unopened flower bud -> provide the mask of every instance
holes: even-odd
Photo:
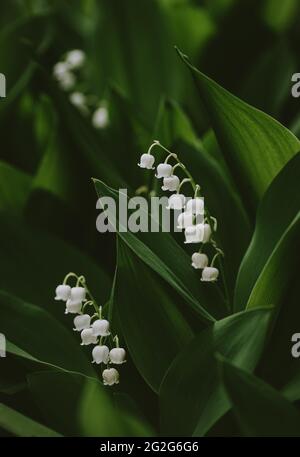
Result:
[[[122,348],[112,348],[109,354],[110,362],[114,364],[122,364],[126,362],[126,353],[124,349]]]
[[[204,224],[204,228],[203,243],[206,243],[210,241],[210,239],[212,232],[211,228],[209,224]]]
[[[192,264],[193,268],[198,269],[204,269],[208,264],[208,258],[206,254],[202,253],[197,253],[197,252],[192,255]]]
[[[119,375],[118,371],[114,368],[108,368],[110,369],[105,369],[102,374],[103,378],[103,381],[104,385],[112,386],[112,385],[120,383],[119,382]]]
[[[217,279],[219,275],[219,271],[217,268],[213,267],[205,267],[202,272],[202,276],[201,281],[208,282],[215,282]]]

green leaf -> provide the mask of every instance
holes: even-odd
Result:
[[[10,212],[10,214],[21,215],[25,207],[29,195],[31,183],[31,177],[25,173],[21,171],[4,162],[0,162],[0,211],[6,210]]]
[[[108,300],[111,284],[107,274],[88,257],[75,248],[71,247],[61,240],[51,235],[31,227],[22,220],[9,218],[4,214],[0,214],[0,245],[2,264],[0,279],[0,288],[18,296],[26,301],[30,302],[47,309],[60,320],[64,319],[64,308],[63,303],[58,303],[54,301],[55,288],[64,278],[67,273],[71,271],[84,275],[95,297],[102,303]],[[16,275],[16,264],[18,268],[18,275]]]
[[[231,401],[235,415],[242,431],[245,436],[256,437],[267,437],[300,436],[300,413],[288,400],[272,387],[253,375],[250,374],[243,370],[236,367],[222,358],[220,362],[223,381],[227,393]]]
[[[23,301],[2,291],[1,290],[0,295],[1,331],[9,341],[31,355],[32,357],[48,363],[56,365],[63,369],[75,371],[79,371],[85,374],[93,375],[94,371],[89,361],[86,357],[80,346],[80,342],[79,335],[73,336],[56,320],[47,312],[41,308]],[[72,322],[70,322],[70,328],[72,328]]]
[[[190,64],[186,56],[178,51],[181,58],[191,71],[199,91],[200,97],[205,106],[210,117],[212,126],[225,156],[237,182],[244,193],[244,197],[251,201],[253,207],[259,198],[260,199],[273,179],[283,167],[300,149],[300,142],[291,132],[271,117],[247,104],[224,89]]]
[[[0,402],[0,427],[13,434],[17,436],[24,437],[58,437],[62,435],[37,422],[15,410],[7,406]]]
[[[178,356],[173,362],[162,383],[160,390],[162,433],[166,435],[192,436],[204,436],[213,425],[229,410],[230,406],[221,384],[216,361],[214,356],[215,352],[219,352],[238,365],[250,371],[254,369],[262,351],[269,322],[270,310],[262,309],[236,314],[216,322],[213,326],[196,336]]]
[[[240,310],[246,306],[250,308],[259,306],[263,303],[265,305],[274,305],[278,304],[292,276],[293,269],[292,264],[297,261],[297,252],[300,211],[300,196],[298,191],[300,171],[300,153],[298,153],[284,168],[272,183],[261,202],[258,210],[256,228],[250,245],[240,268],[235,293],[235,309]]]
[[[116,203],[116,215],[110,205],[104,210],[111,225],[114,229],[121,230],[117,233],[121,238],[136,255],[174,288],[187,302],[198,315],[201,318],[206,322],[210,322],[214,321],[213,312],[220,314],[220,300],[215,289],[203,287],[197,275],[190,266],[190,258],[187,254],[168,233],[164,232],[157,233],[145,232],[139,234],[126,231],[125,227],[119,227],[120,222],[118,219],[119,196],[126,200],[126,195],[122,192],[118,193],[116,190],[112,189],[100,181],[95,179],[94,183],[99,197],[110,197],[114,199]]]
[[[132,411],[128,412],[124,408],[120,408],[115,404],[113,392],[114,389],[105,387],[98,380],[85,377],[78,374],[53,371],[49,372],[37,372],[28,376],[28,384],[31,393],[42,414],[49,423],[57,429],[69,436],[149,436],[151,433],[146,422],[139,422]],[[61,408],[62,403],[64,406],[62,415]]]
[[[118,246],[118,259],[116,280],[113,300],[119,316],[123,336],[135,365],[148,384],[157,392],[162,379],[167,369],[177,354],[187,343],[192,338],[193,334],[189,326],[181,313],[165,291],[161,280],[131,250],[123,241],[119,239]]]

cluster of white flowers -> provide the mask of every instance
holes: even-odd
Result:
[[[218,279],[219,271],[214,265],[216,258],[220,255],[224,255],[222,250],[218,247],[213,235],[217,228],[217,220],[208,213],[204,206],[204,199],[200,195],[200,186],[194,182],[193,178],[183,163],[179,160],[178,156],[167,149],[156,139],[146,153],[142,154],[138,166],[145,169],[154,169],[155,158],[152,153],[153,147],[158,146],[167,153],[167,157],[163,163],[159,163],[156,168],[156,178],[163,180],[162,190],[167,191],[176,192],[169,197],[167,209],[183,211],[178,215],[177,228],[185,231],[185,244],[201,244],[199,251],[192,254],[192,264],[193,268],[202,270],[201,280],[205,282],[214,282]],[[208,255],[202,252],[206,244],[210,244],[215,249],[215,254],[209,265]],[[189,197],[180,192],[182,187],[187,182],[191,184],[194,194],[193,198]],[[175,173],[176,168],[182,170],[186,177],[181,180]],[[172,159],[176,162],[173,166],[169,163]]]
[[[99,102],[96,97],[85,94],[79,91],[75,90],[78,77],[78,72],[83,66],[86,61],[86,55],[82,50],[76,49],[68,52],[63,59],[55,64],[53,68],[53,75],[62,90],[70,92],[69,99],[72,104],[84,115],[87,116],[91,115],[91,124],[97,129],[105,129],[109,124],[109,114],[106,101],[103,100]]]
[[[85,278],[74,273],[69,273],[65,278],[62,284],[57,286],[55,300],[60,300],[66,303],[65,314],[78,314],[74,319],[74,331],[81,333],[81,345],[95,345],[92,351],[92,363],[107,365],[102,372],[102,376],[104,385],[112,386],[119,383],[119,374],[118,370],[110,366],[110,364],[119,365],[126,362],[126,353],[124,349],[119,346],[119,340],[117,335],[112,337],[110,330],[110,322],[102,317],[102,308],[98,306],[86,285]],[[76,284],[73,288],[67,283],[70,278],[76,278]],[[87,307],[93,307],[94,313],[91,315],[86,312]],[[108,345],[110,340],[114,347],[110,349]]]

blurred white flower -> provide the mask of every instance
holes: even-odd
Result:
[[[177,228],[180,229],[184,229],[193,225],[193,221],[194,215],[191,213],[186,212],[182,212],[178,217],[177,222],[178,223]]]
[[[63,75],[69,72],[69,67],[67,63],[63,62],[59,62],[55,64],[53,68],[53,74],[56,79],[60,79]]]
[[[66,301],[69,299],[71,292],[71,287],[68,285],[62,285],[64,284],[57,286],[55,300],[59,300]]]
[[[215,282],[217,279],[219,275],[219,271],[217,268],[213,267],[205,267],[202,272],[202,276],[201,281],[206,282]]]
[[[185,196],[182,194],[174,194],[170,196],[168,200],[168,204],[167,209],[181,210],[184,208],[185,204]]]
[[[110,362],[114,364],[122,364],[126,362],[126,353],[124,349],[122,348],[117,348],[119,347],[111,349],[111,350],[109,354]]]
[[[71,103],[72,104],[76,107],[86,112],[87,110],[86,100],[86,96],[83,93],[79,92],[74,92],[70,94],[69,99]]]
[[[187,211],[197,215],[199,214],[203,215],[204,213],[204,199],[199,197],[192,199],[190,199],[187,203]]]
[[[108,368],[110,369],[105,369],[102,374],[103,378],[103,381],[104,385],[112,386],[112,385],[120,383],[119,382],[119,375],[118,371],[114,368]]]
[[[107,127],[109,123],[109,114],[108,109],[104,106],[97,108],[93,114],[92,119],[92,124],[95,128],[99,129],[103,129]]]
[[[92,353],[93,361],[92,363],[100,364],[101,363],[107,364],[109,360],[109,348],[105,345],[98,346],[100,345],[94,347]]]
[[[185,242],[186,244],[191,243],[198,243],[202,242],[204,234],[204,228],[203,224],[198,224],[196,225],[190,226],[185,229],[185,238],[186,238]]]
[[[109,329],[110,325],[108,321],[104,319],[98,319],[94,321],[92,325],[93,334],[96,336],[106,336],[110,335],[110,333]]]
[[[68,65],[70,69],[76,69],[80,68],[84,64],[86,57],[85,53],[82,50],[76,49],[68,52],[65,59],[66,64]]]
[[[138,163],[138,166],[142,168],[149,169],[153,169],[153,165],[155,160],[154,156],[148,153],[143,153],[140,159],[140,163]]]
[[[172,173],[173,168],[170,164],[164,163],[162,163],[157,166],[157,172],[155,176],[159,179],[161,178],[170,177]]]
[[[171,175],[170,177],[167,177],[163,179],[163,183],[162,190],[167,191],[167,190],[172,191],[177,191],[178,188],[180,184],[180,182],[179,178],[175,175]]]
[[[76,316],[74,319],[74,324],[75,328],[72,330],[77,331],[81,331],[90,327],[91,316],[87,314],[82,314],[84,315]]]
[[[82,341],[81,345],[85,345],[96,344],[97,342],[97,337],[94,335],[92,327],[87,329],[83,329],[81,333],[81,337]]]
[[[72,73],[68,71],[63,74],[58,78],[57,79],[58,82],[60,87],[64,90],[67,91],[73,88],[75,84],[76,80],[74,75]]]
[[[208,264],[208,258],[206,254],[202,253],[197,253],[197,252],[192,255],[192,264],[193,268],[198,269],[204,269]]]

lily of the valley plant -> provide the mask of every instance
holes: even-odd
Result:
[[[178,229],[184,230],[185,236],[185,244],[196,244],[200,245],[199,249],[192,254],[191,263],[193,268],[202,270],[201,280],[205,282],[213,282],[217,281],[219,274],[219,270],[215,265],[216,259],[220,256],[224,256],[223,252],[217,244],[214,238],[214,234],[217,229],[217,220],[210,215],[204,204],[204,199],[201,195],[201,188],[199,184],[196,184],[191,174],[180,160],[177,154],[173,153],[165,147],[156,139],[151,145],[146,153],[142,154],[138,166],[145,169],[154,170],[155,159],[153,152],[153,147],[159,147],[166,152],[166,157],[163,163],[157,164],[155,177],[162,180],[163,184],[161,188],[164,191],[175,192],[169,197],[167,209],[173,210],[182,210],[177,219]],[[215,254],[210,262],[208,256],[204,251],[206,244],[210,244],[214,248]],[[182,192],[182,186],[189,183],[192,188],[193,194],[192,198]],[[181,170],[185,176],[182,180],[175,172]]]
[[[81,333],[81,345],[94,345],[92,352],[92,362],[105,367],[102,372],[102,376],[104,385],[112,386],[119,383],[119,374],[118,370],[110,365],[119,365],[126,362],[126,353],[124,349],[119,346],[119,340],[117,334],[113,337],[110,330],[110,322],[102,316],[102,307],[98,305],[88,288],[84,276],[79,276],[72,272],[67,274],[62,284],[57,286],[55,300],[59,300],[66,303],[65,314],[78,314],[74,319],[74,326],[73,330]],[[75,286],[71,287],[67,282],[72,278],[76,280]],[[92,314],[87,311],[91,309],[94,310]]]
[[[86,61],[86,54],[81,50],[75,49],[68,52],[63,59],[55,64],[53,68],[53,75],[62,90],[70,92],[69,97],[70,102],[78,109],[81,114],[87,116],[91,115],[91,122],[95,129],[103,129],[107,127],[109,123],[109,114],[106,100],[99,101],[96,96],[83,93],[82,90],[77,90],[76,87],[78,84],[79,73]],[[80,87],[85,84],[81,82]]]

